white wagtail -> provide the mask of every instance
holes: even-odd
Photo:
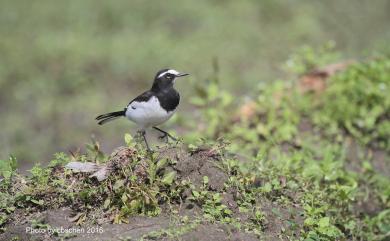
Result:
[[[138,96],[130,102],[124,110],[100,115],[95,119],[99,121],[98,124],[101,125],[121,117],[126,117],[137,124],[140,128],[139,132],[144,140],[148,150],[151,150],[145,136],[145,129],[152,127],[163,134],[160,138],[162,139],[170,137],[172,140],[177,140],[167,132],[157,127],[155,127],[167,121],[175,112],[180,100],[180,95],[173,87],[176,78],[189,75],[186,73],[181,73],[173,69],[163,69],[158,71],[155,77],[151,89]]]

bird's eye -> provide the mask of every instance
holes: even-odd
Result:
[[[166,75],[167,80],[168,79],[172,79],[173,77],[173,75],[169,73]]]

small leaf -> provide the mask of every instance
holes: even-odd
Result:
[[[232,211],[231,210],[226,208],[225,210],[224,208],[224,213],[228,215],[231,215],[232,213]]]
[[[164,158],[164,159],[159,160],[156,165],[156,170],[158,170],[164,167],[165,167],[168,162],[168,159]]]
[[[162,182],[164,184],[168,185],[172,184],[173,181],[176,175],[176,173],[177,172],[173,171],[171,172],[170,172],[163,177]]]
[[[128,199],[127,195],[125,194],[127,193],[123,193],[122,197],[121,198],[122,202],[125,203],[126,203],[126,202]]]
[[[38,205],[42,206],[44,203],[44,201],[42,200],[38,200],[40,201],[32,199],[31,198],[31,202]]]
[[[319,227],[320,227],[324,228],[329,226],[330,222],[330,221],[329,217],[324,217],[320,219],[318,223]]]
[[[304,224],[307,226],[312,226],[315,222],[313,218],[309,217],[305,219]]]
[[[220,193],[217,193],[213,195],[213,200],[216,202],[220,202],[222,199],[220,195]]]
[[[116,190],[123,186],[124,184],[124,180],[122,179],[118,180],[117,180],[113,186],[113,189]]]
[[[263,190],[266,194],[267,193],[272,191],[272,187],[271,183],[268,182],[264,185]]]
[[[192,195],[196,198],[198,198],[200,195],[198,191],[193,190],[192,193]]]
[[[208,176],[203,176],[203,184],[206,185],[208,184],[209,180]]]
[[[16,157],[12,156],[9,157],[10,166],[12,170],[12,171],[16,170],[17,166],[17,161]]]
[[[104,203],[104,207],[106,210],[109,206],[111,202],[110,198],[107,198]]]
[[[126,133],[124,138],[125,140],[126,145],[129,146],[133,146],[133,137],[128,133]]]

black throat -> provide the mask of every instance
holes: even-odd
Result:
[[[162,108],[166,110],[167,112],[175,110],[179,104],[180,100],[180,96],[178,92],[171,86],[169,87],[163,88],[152,88],[151,90],[158,99]]]

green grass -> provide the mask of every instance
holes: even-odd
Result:
[[[89,0],[56,2],[48,0],[33,1],[21,0],[14,1],[2,0],[0,11],[0,108],[3,128],[0,137],[0,158],[5,159],[11,152],[23,163],[47,160],[53,152],[75,149],[88,141],[91,133],[104,140],[102,144],[107,150],[121,143],[117,134],[134,127],[123,121],[101,130],[92,120],[98,114],[115,109],[121,109],[131,98],[149,86],[155,72],[161,68],[168,66],[192,73],[187,82],[178,83],[178,87],[183,94],[183,111],[190,109],[188,102],[193,92],[193,83],[197,84],[217,76],[223,88],[233,90],[238,95],[250,95],[254,86],[288,75],[279,68],[290,54],[303,45],[320,46],[330,40],[336,42],[340,57],[361,57],[373,51],[384,52],[389,38],[387,0],[379,0],[374,4],[363,1],[353,2],[342,2],[334,0],[324,2],[307,0],[297,1],[208,1],[184,2],[176,0],[169,2],[120,1],[110,2]]]
[[[313,118],[315,122],[331,130],[335,130],[341,127],[364,144],[373,143],[382,148],[389,150],[390,130],[389,113],[390,115],[390,99],[388,93],[390,74],[390,62],[389,58],[381,58],[376,60],[357,64],[350,68],[348,70],[332,79],[326,91],[319,101],[318,105],[318,109]]]
[[[217,80],[198,91],[202,98],[194,97],[193,101],[199,106],[205,106],[199,119],[189,124],[193,130],[184,138],[191,145],[167,144],[152,155],[148,154],[143,146],[129,135],[124,136],[127,148],[120,156],[108,157],[101,152],[98,142],[88,146],[88,153],[71,155],[57,154],[48,167],[34,166],[29,177],[24,177],[15,172],[15,159],[4,161],[0,171],[6,179],[1,183],[0,224],[5,230],[16,208],[30,214],[45,209],[67,206],[78,211],[79,216],[75,222],[81,225],[96,222],[96,217],[112,217],[107,222],[122,223],[135,215],[155,216],[162,214],[169,215],[174,222],[166,229],[144,235],[143,239],[165,237],[177,238],[195,229],[199,223],[221,224],[261,237],[265,235],[294,240],[387,240],[390,234],[390,179],[387,171],[389,148],[388,138],[389,130],[383,127],[389,125],[389,96],[383,91],[389,87],[389,57],[383,56],[368,61],[357,63],[329,79],[327,87],[321,94],[299,93],[294,81],[279,81],[259,89],[254,104],[254,114],[248,119],[234,119],[229,110],[235,108],[230,91],[215,92],[220,84]],[[99,164],[110,163],[114,170],[107,180],[99,182],[81,173],[75,173],[62,167],[67,163],[74,160],[95,162]],[[190,165],[186,161],[200,166],[195,175],[186,177],[180,164]],[[198,207],[197,212],[189,217],[180,213],[183,204]],[[279,222],[280,231],[270,233],[269,227]],[[383,160],[377,159],[376,152],[386,156]],[[217,185],[215,180],[223,180],[222,185]],[[209,171],[211,175],[203,175],[201,171]],[[196,127],[203,128],[199,135]],[[167,150],[173,150],[173,155],[169,155]],[[308,127],[302,129],[304,121]],[[378,168],[378,164],[383,165],[384,169]],[[375,112],[368,115],[366,110]]]

